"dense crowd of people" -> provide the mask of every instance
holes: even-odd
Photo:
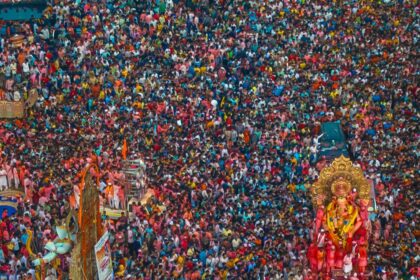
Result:
[[[3,86],[0,99],[26,99],[34,91],[39,97],[24,119],[0,122],[1,188],[24,186],[26,197],[19,204],[17,215],[2,215],[0,238],[0,269],[4,275],[32,279],[35,272],[25,247],[28,229],[34,232],[40,255],[44,254],[43,244],[55,238],[54,225],[61,223],[80,194],[80,173],[87,162],[99,162],[102,199],[106,202],[110,195],[106,186],[119,184],[124,138],[127,144],[128,159],[144,158],[147,166],[148,185],[155,193],[147,207],[133,205],[133,213],[114,221],[103,215],[104,225],[111,234],[112,256],[116,278],[125,279],[311,279],[306,253],[311,240],[314,211],[308,190],[325,162],[317,157],[321,123],[339,120],[348,139],[353,160],[360,165],[375,187],[377,211],[370,214],[369,279],[417,279],[420,275],[418,249],[418,165],[417,54],[419,9],[415,1],[292,1],[184,0],[110,1],[62,0],[50,6],[42,19],[21,23],[26,40],[22,47],[14,48],[7,37],[0,39],[0,81]],[[59,270],[68,272],[69,256],[63,256]],[[56,279],[58,272],[48,265],[46,279]],[[350,279],[361,279],[355,272]]]

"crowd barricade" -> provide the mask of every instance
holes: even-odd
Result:
[[[23,101],[16,102],[10,101],[0,101],[0,119],[8,119],[19,118],[23,118],[25,113],[25,106]]]

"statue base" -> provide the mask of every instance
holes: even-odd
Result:
[[[345,275],[343,269],[332,269],[331,272],[332,277],[335,279],[340,279],[338,278],[342,279],[339,277],[343,277],[343,279]]]
[[[117,209],[106,207],[101,206],[100,208],[100,212],[105,214],[106,215],[111,219],[117,220],[118,219],[123,215],[125,216],[127,211],[126,209]],[[134,216],[132,214],[132,213],[129,213],[130,217]]]

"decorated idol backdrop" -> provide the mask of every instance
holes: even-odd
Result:
[[[319,279],[329,279],[336,277],[348,276],[352,273],[357,273],[360,278],[364,279],[368,261],[367,257],[368,243],[367,229],[369,225],[368,214],[368,207],[371,202],[370,183],[365,179],[361,167],[354,166],[348,158],[341,156],[333,161],[331,165],[324,168],[321,172],[317,182],[311,188],[313,203],[316,208],[316,213],[312,241],[307,253],[311,271]]]

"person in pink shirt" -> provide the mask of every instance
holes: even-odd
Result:
[[[115,201],[116,205],[118,205],[120,209],[126,209],[125,191],[123,186],[116,186],[118,199],[118,203],[116,202]]]

